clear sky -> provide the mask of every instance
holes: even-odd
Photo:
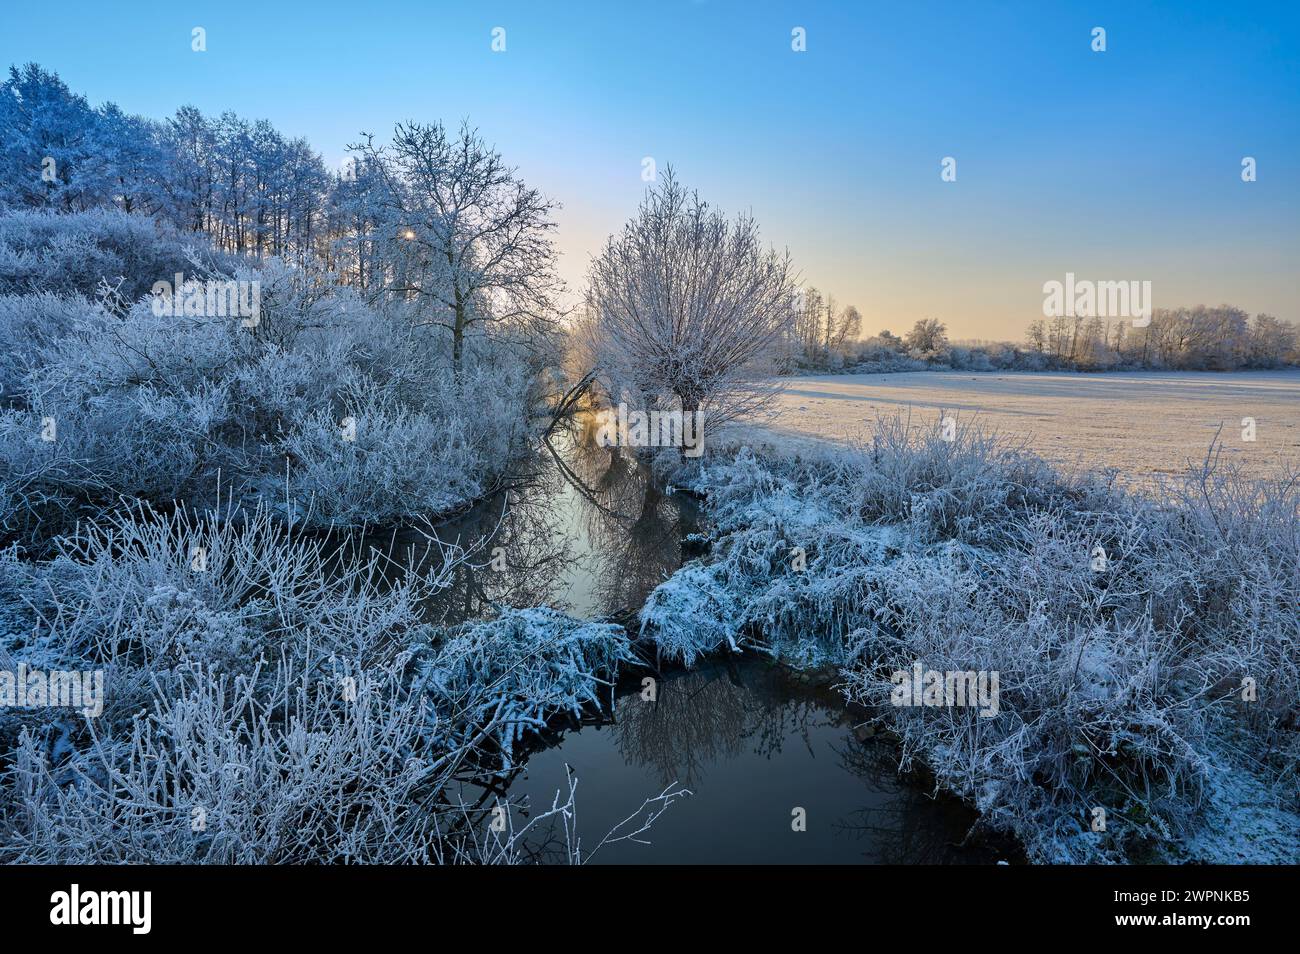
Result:
[[[64,0],[56,5],[8,1],[0,21],[0,64],[38,61],[96,104],[111,99],[127,111],[161,119],[183,104],[270,120],[287,135],[303,135],[333,164],[362,130],[383,135],[396,120],[470,119],[530,183],[562,203],[559,236],[565,278],[580,286],[590,255],[632,214],[642,192],[642,157],[651,156],[727,211],[752,210],[769,242],[789,248],[806,281],[861,309],[865,332],[904,331],[919,317],[939,317],[958,338],[1020,338],[1027,323],[1041,316],[1043,282],[1074,272],[1079,278],[1152,280],[1155,306],[1226,302],[1300,322],[1300,3],[1294,2],[899,2],[726,2],[722,0],[461,2],[120,2]],[[1243,156],[1257,158],[1258,181],[1241,182]],[[957,159],[957,181],[941,182],[941,160]],[[190,50],[195,25],[207,31],[207,52]],[[1107,52],[1090,49],[1095,26],[1106,28]],[[795,26],[806,29],[806,52],[790,49]],[[506,51],[491,51],[493,27],[505,28]]]

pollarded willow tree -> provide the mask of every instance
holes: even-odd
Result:
[[[458,376],[462,368],[465,338],[479,327],[498,321],[535,326],[554,321],[554,299],[559,290],[552,235],[557,204],[523,183],[513,168],[466,123],[453,135],[439,123],[397,125],[390,146],[376,147],[371,139],[354,148],[380,179],[372,193],[373,245],[390,273],[382,288],[420,303],[424,321],[451,331],[453,363]]]
[[[789,255],[763,246],[755,220],[744,214],[731,221],[678,181],[670,168],[647,194],[635,216],[592,263],[586,297],[588,347],[612,393],[630,387],[647,400],[677,404],[685,412],[703,411],[708,428],[752,412],[769,402],[779,388],[771,378],[769,363],[794,318],[794,277]]]

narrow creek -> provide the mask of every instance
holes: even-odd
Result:
[[[576,830],[588,853],[614,827],[673,782],[694,794],[672,806],[643,837],[650,845],[624,841],[603,846],[592,859],[603,863],[991,863],[1000,857],[990,846],[961,844],[976,816],[954,799],[936,798],[918,781],[898,777],[893,746],[862,731],[831,683],[833,673],[810,676],[760,658],[736,658],[657,676],[653,702],[644,698],[641,672],[621,679],[609,710],[561,722],[536,743],[526,763],[491,787],[462,797],[479,805],[508,802],[516,824],[550,807],[558,791],[567,795],[569,770],[577,777]],[[441,541],[465,547],[486,538],[472,565],[462,565],[435,610],[447,624],[482,617],[495,605],[556,607],[579,617],[631,620],[652,589],[702,549],[691,537],[703,528],[703,515],[693,499],[658,488],[645,467],[601,448],[556,440],[557,454],[541,453],[503,492],[435,528]],[[564,860],[563,832],[547,822],[530,831],[528,851],[539,861]],[[797,807],[806,812],[806,830],[795,832],[792,822]]]

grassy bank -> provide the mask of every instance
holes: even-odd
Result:
[[[947,442],[939,432],[892,421],[879,425],[872,445],[847,449],[744,449],[691,475],[686,482],[707,496],[715,524],[710,557],[684,568],[652,595],[641,615],[642,632],[666,659],[688,662],[713,651],[764,651],[803,666],[835,662],[846,698],[866,705],[900,738],[902,766],[921,760],[939,785],[972,803],[989,827],[1016,835],[1033,861],[1110,862],[1147,858],[1294,861],[1300,848],[1285,830],[1297,807],[1296,680],[1300,673],[1300,496],[1294,480],[1250,483],[1212,465],[1167,486],[1161,499],[1133,496],[1095,478],[1065,478],[1035,458],[969,428]],[[999,673],[999,707],[991,718],[975,707],[893,705],[894,675],[920,664],[927,671]],[[1251,857],[1230,859],[1207,835],[1238,817],[1233,801],[1260,806],[1253,826],[1232,822]]]

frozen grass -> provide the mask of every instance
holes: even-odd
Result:
[[[522,734],[554,715],[592,702],[628,652],[626,636],[616,627],[581,623],[549,611],[522,611],[446,634],[424,621],[423,606],[448,583],[460,553],[448,551],[420,571],[396,573],[376,555],[351,562],[331,558],[320,541],[260,510],[197,516],[184,508],[163,516],[141,506],[62,541],[56,558],[40,564],[19,560],[13,547],[0,556],[0,668],[103,670],[107,698],[102,717],[91,719],[67,708],[0,708],[0,861],[78,863],[520,862],[528,829],[492,831],[484,807],[470,811],[448,792],[453,779],[499,772]],[[681,793],[666,792],[644,806],[652,817]],[[551,806],[571,825],[573,798]]]
[[[450,746],[477,743],[484,726],[492,726],[491,735],[505,770],[514,764],[514,748],[527,733],[539,730],[557,713],[580,715],[584,709],[612,700],[612,679],[620,666],[633,658],[628,638],[622,626],[607,623],[580,622],[547,607],[518,610],[504,609],[496,619],[463,624],[448,633],[438,652],[423,668],[420,679],[451,732]]]
[[[868,446],[756,456],[748,451],[698,472],[691,482],[708,496],[717,527],[711,559],[688,566],[658,589],[641,613],[642,631],[668,657],[688,662],[704,653],[729,648],[758,649],[804,665],[833,660],[841,667],[846,697],[866,705],[901,739],[903,767],[922,761],[940,786],[961,795],[980,810],[987,824],[1018,835],[1034,860],[1116,861],[1139,856],[1154,845],[1183,843],[1206,823],[1206,784],[1212,762],[1258,779],[1282,807],[1296,807],[1297,704],[1294,689],[1300,672],[1300,491],[1293,478],[1252,484],[1212,460],[1178,484],[1165,504],[1128,494],[1097,478],[1064,478],[1036,458],[968,427],[949,443],[934,429],[884,420]],[[972,707],[911,708],[891,705],[892,674],[920,662],[926,670],[1000,672],[1000,712],[985,719]],[[1090,831],[1094,807],[1107,810],[1106,832]],[[1242,701],[1243,679],[1256,680],[1258,701]],[[1092,568],[1097,546],[1105,549],[1105,569]],[[1265,845],[1258,860],[1282,860]]]

